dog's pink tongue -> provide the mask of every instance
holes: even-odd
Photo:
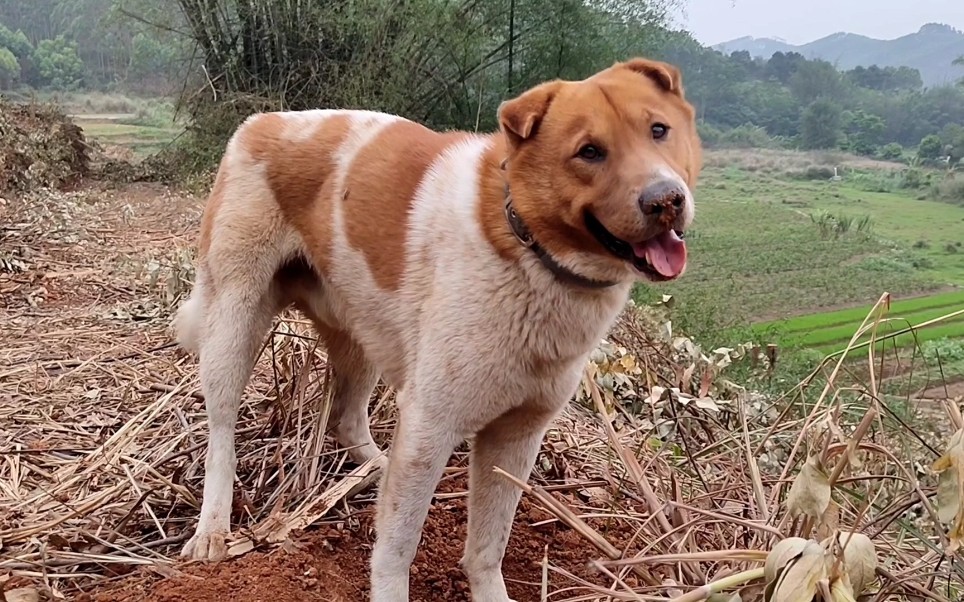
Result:
[[[686,264],[687,256],[686,244],[672,229],[642,243],[633,244],[633,249],[636,256],[645,259],[658,273],[667,278],[677,277],[683,270]]]

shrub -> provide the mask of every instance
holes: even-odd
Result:
[[[897,161],[903,158],[904,149],[899,143],[891,142],[882,147],[879,152],[879,157],[884,160],[893,161]]]
[[[943,144],[940,137],[934,134],[923,137],[919,145],[917,155],[921,160],[934,159],[939,157],[943,150]]]
[[[747,124],[729,130],[722,133],[719,140],[720,147],[735,148],[779,148],[779,143],[771,137],[764,128],[758,126]]]
[[[950,339],[945,337],[943,338],[925,341],[921,345],[921,352],[925,359],[932,361],[950,362],[964,360],[964,341]]]
[[[901,176],[900,187],[908,189],[917,189],[923,187],[927,182],[927,178],[923,171],[917,168],[909,168],[903,172]]]
[[[964,205],[964,178],[956,177],[950,177],[942,181],[932,188],[932,196],[938,200],[959,205]]]

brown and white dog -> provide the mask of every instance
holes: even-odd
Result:
[[[396,116],[369,111],[325,110],[257,114],[246,121],[228,143],[201,222],[197,283],[175,319],[180,344],[200,354],[200,376],[210,427],[200,521],[182,555],[214,561],[225,557],[236,462],[234,438],[239,402],[264,335],[278,311],[293,304],[311,318],[326,345],[335,376],[332,416],[339,440],[359,463],[381,455],[369,431],[367,405],[379,376],[398,389],[399,420],[380,486],[371,574],[371,601],[408,601],[409,571],[434,489],[455,446],[472,435],[468,536],[461,562],[476,602],[508,602],[501,565],[520,491],[492,472],[494,465],[526,480],[546,428],[575,392],[587,357],[624,305],[634,280],[666,281],[678,277],[686,267],[686,245],[680,238],[694,216],[693,187],[702,163],[693,110],[684,97],[679,70],[666,63],[633,58],[580,81],[550,81],[500,105],[500,133],[437,132]]]

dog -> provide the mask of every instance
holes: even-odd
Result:
[[[376,538],[370,563],[372,602],[408,601],[409,572],[434,490],[455,447],[471,439],[467,538],[460,563],[476,602],[509,602],[501,567],[520,491],[492,470],[496,466],[524,480],[529,476],[546,429],[575,393],[587,358],[626,303],[634,281],[664,282],[681,276],[688,262],[684,232],[695,216],[693,190],[703,161],[694,110],[685,97],[680,70],[666,62],[637,58],[619,62],[581,81],[552,80],[533,87],[498,106],[498,130],[488,134],[434,130],[395,115],[363,110],[318,110],[260,113],[247,118],[228,141],[200,223],[196,283],[174,320],[180,346],[199,354],[199,371],[209,425],[202,504],[196,531],[181,552],[190,558],[217,562],[225,556],[236,464],[234,440],[239,402],[264,337],[278,311],[293,305],[310,319],[326,347],[333,372],[332,420],[338,440],[357,462],[382,461],[375,520]],[[386,460],[369,431],[368,404],[379,377],[397,389],[398,422]]]

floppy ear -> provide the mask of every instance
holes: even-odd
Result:
[[[510,100],[504,101],[498,109],[498,118],[501,128],[513,146],[518,144],[534,135],[539,124],[546,113],[561,84],[559,81],[551,81],[539,85]]]
[[[680,70],[673,65],[660,61],[639,58],[635,58],[620,64],[621,66],[629,69],[646,76],[653,80],[664,90],[682,97],[684,94],[682,83],[682,76]]]

